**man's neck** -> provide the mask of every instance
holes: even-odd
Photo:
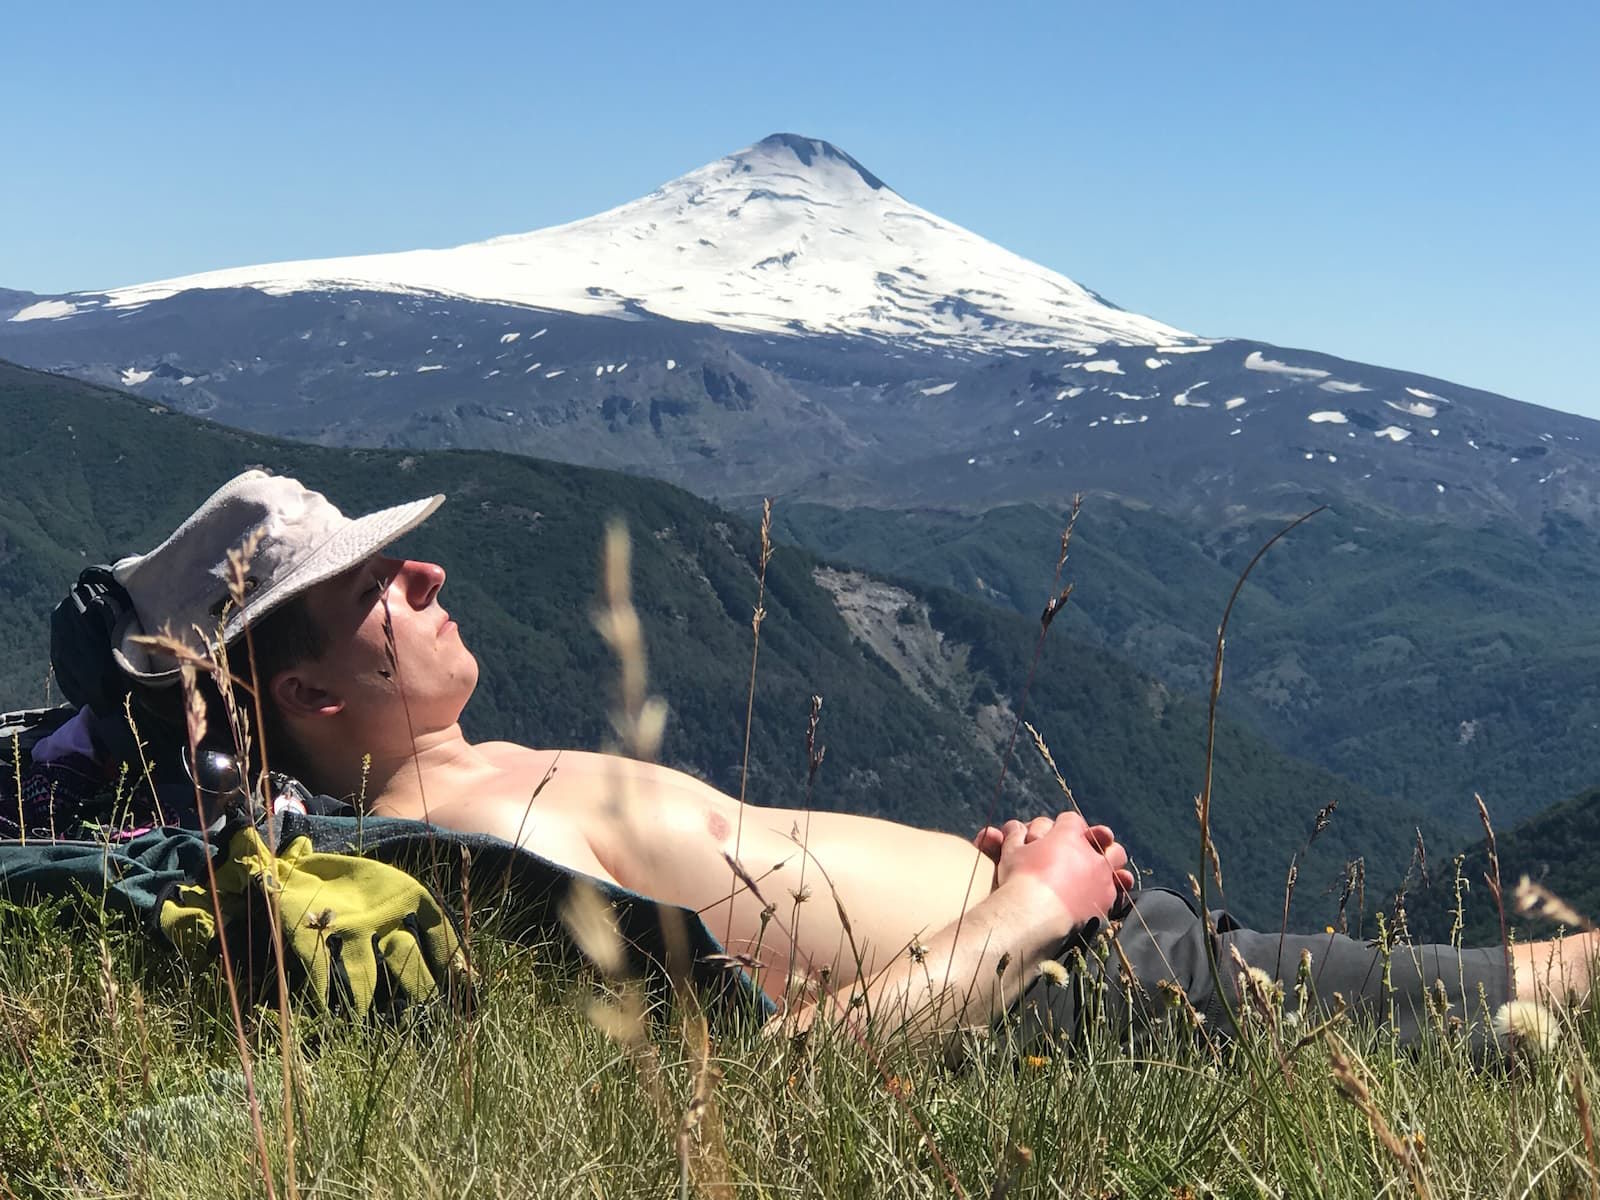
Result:
[[[321,781],[330,793],[351,798],[367,811],[422,817],[427,811],[430,799],[441,802],[446,796],[459,794],[461,783],[490,769],[479,750],[466,740],[458,723],[445,729],[422,733],[406,744],[372,752],[365,761],[346,765],[344,772],[336,772]],[[341,762],[345,756],[324,756],[324,762]]]

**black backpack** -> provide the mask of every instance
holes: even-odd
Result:
[[[50,655],[52,668],[61,693],[76,706],[87,705],[102,716],[112,716],[121,710],[123,700],[131,688],[131,680],[118,666],[113,656],[113,634],[124,617],[134,610],[131,599],[106,565],[95,565],[84,569],[68,594],[51,612]]]

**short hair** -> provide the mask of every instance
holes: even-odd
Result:
[[[245,639],[243,634],[231,649],[230,657],[242,659],[236,666],[249,670],[249,657],[253,654],[256,674],[264,687],[276,675],[303,662],[320,660],[327,651],[329,640],[326,632],[315,620],[306,601],[308,593],[302,592],[283,602],[258,622],[248,626],[249,654],[245,652]]]
[[[302,753],[268,689],[274,676],[301,663],[322,658],[331,641],[313,617],[303,593],[289,599],[248,628],[248,645],[243,634],[227,645],[229,669],[234,678],[247,684],[260,697],[261,729],[255,731],[256,711],[246,695],[235,689],[235,702],[242,707],[252,731],[248,769],[250,779],[257,777],[264,761],[275,771],[293,776],[315,788],[314,765]],[[153,723],[157,744],[183,746],[187,740],[183,688],[135,683],[132,688],[137,726]],[[229,739],[230,716],[217,683],[208,670],[197,671],[194,684],[206,710],[207,742],[233,755],[237,749]]]
[[[259,697],[263,726],[252,752],[258,756],[264,747],[270,766],[305,781],[313,766],[303,756],[271,694],[270,683],[279,674],[304,662],[320,660],[330,644],[326,631],[316,622],[303,591],[284,602],[241,635],[229,648],[230,667],[235,675],[249,681]]]

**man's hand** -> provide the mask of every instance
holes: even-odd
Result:
[[[252,826],[234,832],[215,868],[217,897],[230,947],[243,945],[237,935],[251,924],[250,916],[265,917],[265,895],[275,893],[290,973],[303,976],[320,1008],[347,1007],[364,1017],[379,996],[396,1003],[430,999],[440,988],[459,987],[464,996],[470,983],[465,957],[450,918],[424,886],[398,868],[359,856],[314,852],[308,838],[295,839],[280,855],[273,855]],[[176,946],[194,956],[211,948],[218,936],[213,900],[205,885],[184,885],[161,906],[159,926]]]
[[[1012,819],[999,827],[987,826],[974,837],[975,846],[996,864],[996,889],[1015,879],[1043,885],[1056,897],[1074,925],[1112,913],[1134,886],[1134,877],[1127,868],[1128,854],[1107,825],[1089,826],[1078,813],[1064,812],[1055,818],[1039,817],[1025,823]]]

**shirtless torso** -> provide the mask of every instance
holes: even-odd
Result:
[[[479,677],[477,665],[439,601],[442,567],[379,555],[305,592],[305,616],[327,635],[324,650],[274,673],[267,688],[301,759],[319,765],[314,785],[332,795],[366,796],[370,810],[503,837],[573,869],[699,913],[730,951],[755,958],[759,984],[777,1001],[797,995],[790,975],[829,983],[796,1009],[801,1024],[817,1011],[855,1012],[855,988],[875,1016],[896,1010],[917,1033],[949,1032],[960,1021],[991,1018],[1038,974],[1038,965],[1083,921],[1106,914],[1132,879],[1112,831],[1070,814],[981,831],[978,846],[956,837],[871,818],[744,805],[682,772],[615,756],[466,741],[458,721]],[[728,859],[736,860],[754,888],[742,883]]]
[[[487,833],[517,843],[573,870],[697,911],[730,950],[758,958],[766,987],[774,991],[795,971],[812,976],[825,967],[835,980],[855,976],[857,954],[868,977],[952,922],[994,888],[994,864],[967,840],[861,816],[757,806],[738,802],[687,774],[662,766],[582,751],[540,751],[508,743],[479,744],[470,777],[453,779],[429,801],[425,779],[423,793],[380,798],[373,811],[430,820],[458,829]],[[759,898],[738,880],[724,855],[735,858],[754,882]],[[853,949],[837,908],[844,907],[854,939]],[[775,910],[762,928],[762,909],[768,904]]]

